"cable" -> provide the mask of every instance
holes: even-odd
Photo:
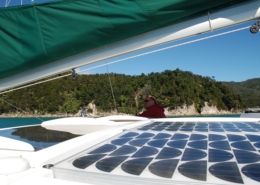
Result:
[[[157,52],[173,48],[189,44],[208,39],[224,35],[235,32],[250,28],[250,26],[249,26],[242,28],[233,30],[218,34],[202,38],[179,44],[159,49],[144,53],[140,54],[125,58],[104,64],[100,65],[90,68],[85,69],[80,71],[77,71],[78,73],[87,71],[101,67],[108,65],[109,65],[120,62],[131,59]],[[0,95],[5,93],[14,91],[20,89],[28,87],[39,84],[50,81],[60,78],[62,78],[70,75],[72,74],[69,74],[65,75],[42,81],[32,84],[31,84],[17,88],[12,89],[7,91],[0,92]]]
[[[14,107],[19,110],[25,113],[27,113],[27,112],[23,110],[12,104],[8,102],[1,98],[0,99],[1,100],[6,103],[12,106],[13,107]],[[41,121],[45,121],[39,118],[35,117],[37,119]]]
[[[31,84],[24,86],[23,86],[9,90],[2,92],[0,92],[0,95],[3,94],[17,90],[32,86],[44,83],[45,82],[51,81],[54,80],[68,76],[72,75],[71,74],[67,74],[65,75],[64,75],[57,77],[42,81]]]
[[[5,7],[8,7],[11,0],[7,1],[9,0],[6,0]]]
[[[218,34],[211,36],[206,37],[199,39],[194,40],[171,46],[159,49],[144,53],[136,55],[126,58],[118,60],[97,66],[90,68],[85,69],[80,71],[78,71],[78,73],[90,70],[108,65],[123,61],[135,58],[146,55],[153,53],[154,53],[165,50],[177,47],[185,45],[196,42],[212,38],[219,36],[220,36],[231,33],[239,31],[246,29],[247,29],[251,26],[247,26],[249,27],[246,27],[230,31]]]
[[[108,73],[107,72],[109,79],[110,85],[113,98],[114,102],[115,110],[117,115],[117,108],[115,98],[113,89],[110,77],[108,67],[106,64],[107,71]]]

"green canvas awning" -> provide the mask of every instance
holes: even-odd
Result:
[[[52,2],[4,8],[0,8],[0,79],[4,78],[62,59],[77,54],[103,46],[163,27],[183,21],[222,7],[228,6],[246,0],[60,0]]]

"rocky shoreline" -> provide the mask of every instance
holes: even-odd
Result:
[[[230,110],[232,111],[222,110],[218,110],[216,106],[209,106],[207,102],[205,102],[205,106],[202,108],[201,113],[198,113],[194,105],[188,106],[185,105],[177,108],[173,110],[169,110],[169,108],[165,108],[165,114],[167,117],[176,116],[200,116],[213,115],[211,116],[218,115],[225,115],[240,114],[244,111],[238,111]],[[35,117],[44,118],[54,118],[73,117],[78,117],[80,113],[80,111],[76,114],[43,114],[45,115],[37,114],[30,114],[18,112],[11,114],[0,114],[0,118],[31,118]],[[114,112],[99,112],[96,110],[92,112],[95,114],[88,114],[88,117],[100,117],[114,115],[130,115],[128,114],[117,114]]]

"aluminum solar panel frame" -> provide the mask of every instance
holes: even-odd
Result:
[[[175,119],[168,119],[163,121],[156,121],[152,120],[148,123],[128,130],[109,139],[95,146],[79,152],[69,158],[54,165],[53,170],[55,178],[98,184],[170,184],[174,183],[185,184],[246,184],[255,185],[260,183],[260,126],[259,122],[225,121],[191,121],[172,121]]]

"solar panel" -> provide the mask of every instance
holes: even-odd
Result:
[[[96,148],[91,150],[87,150],[76,157],[67,161],[71,161],[72,169],[80,169],[85,173],[91,172],[123,176],[135,176],[153,179],[164,179],[168,181],[180,181],[212,183],[225,184],[229,183],[242,184],[260,184],[260,127],[259,123],[251,122],[159,122],[155,121],[127,131],[105,142]]]

